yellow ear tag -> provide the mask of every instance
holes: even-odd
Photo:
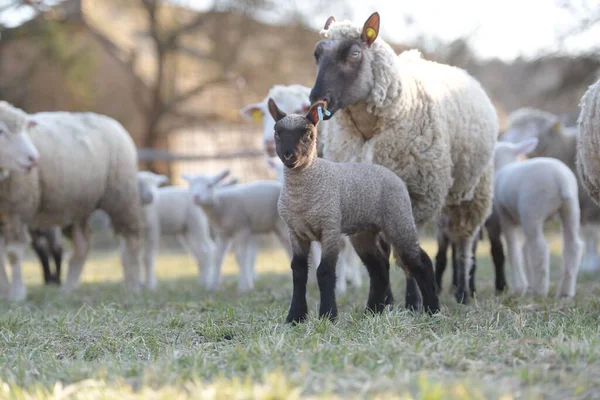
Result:
[[[557,129],[558,131],[561,125],[561,123],[559,122],[555,122],[557,123],[554,123],[551,129],[556,131]]]
[[[254,121],[259,122],[261,121],[262,117],[262,112],[259,110],[254,110],[252,113],[252,117]]]
[[[376,32],[375,29],[369,27],[369,28],[366,29],[366,37],[370,39],[375,37],[376,36]]]

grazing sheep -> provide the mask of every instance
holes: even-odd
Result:
[[[570,127],[565,127],[564,122],[559,116],[541,110],[529,108],[521,108],[510,114],[508,118],[508,127],[502,137],[502,141],[517,143],[522,140],[534,137],[538,139],[538,147],[528,156],[533,157],[549,157],[556,158],[563,162],[577,175],[576,158],[576,146],[579,130],[578,126]],[[582,259],[581,269],[590,271],[600,269],[600,257],[597,246],[600,233],[600,208],[590,196],[585,189],[580,176],[578,176],[579,199],[581,232],[584,240],[585,248],[584,255]]]
[[[347,282],[356,287],[361,287],[363,278],[362,273],[362,263],[353,248],[348,238],[344,236],[340,242],[340,255],[336,267],[336,271],[338,278],[336,282],[336,293],[343,294],[347,292]],[[317,283],[316,269],[321,256],[321,248],[319,242],[311,242],[311,250],[309,260],[309,265],[313,266],[309,270],[309,282],[313,283]],[[278,157],[272,157],[267,159],[267,163],[269,167],[275,170],[278,181],[283,185],[284,165]]]
[[[83,267],[90,248],[87,220],[94,210],[102,209],[109,215],[116,233],[125,235],[121,255],[126,285],[131,289],[138,290],[140,282],[139,256],[142,219],[136,180],[137,158],[135,146],[127,131],[116,121],[108,117],[91,113],[48,112],[30,115],[6,102],[0,102],[0,167],[3,178],[0,182],[0,215],[7,226],[5,230],[6,248],[13,270],[13,279],[10,290],[10,298],[14,300],[25,299],[26,291],[21,272],[21,264],[25,248],[29,242],[28,227],[33,229],[72,225],[73,252],[63,290],[70,291],[78,285]]]
[[[199,174],[195,175],[183,174],[182,178],[188,182],[190,195],[194,204],[203,209],[215,231],[217,246],[215,263],[216,267],[215,273],[209,287],[216,290],[220,285],[222,264],[231,244],[235,242],[235,253],[240,272],[238,283],[239,290],[245,292],[254,288],[255,271],[254,264],[258,248],[258,244],[255,235],[260,234],[275,233],[290,258],[291,249],[285,224],[278,215],[277,204],[282,185],[276,181],[260,181],[228,187],[218,187],[219,183],[231,173],[229,169],[214,175],[207,175]]]
[[[54,228],[36,229],[29,229],[29,233],[31,238],[31,244],[42,265],[44,282],[46,284],[55,284],[60,285],[61,281],[61,269],[63,250],[61,243],[62,236],[60,227],[52,227]],[[50,263],[50,256],[52,256],[55,264],[55,272],[52,274]]]
[[[443,212],[449,216],[449,235],[456,248],[458,282],[455,294],[457,301],[467,303],[469,297],[467,279],[471,265],[472,243],[479,228],[491,212],[493,175],[492,156],[498,130],[497,114],[490,100],[480,84],[464,70],[422,59],[418,50],[406,51],[398,56],[388,44],[378,37],[379,13],[373,13],[361,27],[347,21],[337,22],[330,16],[320,34],[322,39],[316,46],[317,77],[310,95],[311,103],[322,99],[327,102],[331,116],[325,116],[328,127],[323,139],[323,158],[339,162],[355,162],[379,164],[395,172],[405,183],[410,193],[414,219],[419,229]],[[358,245],[360,258],[369,260],[368,270],[378,270],[382,264],[389,269],[389,252],[378,254],[374,238],[371,242]],[[407,279],[406,306],[418,306],[418,290],[413,279]],[[372,285],[371,290],[382,290]]]
[[[273,100],[269,98],[269,110],[276,123],[274,128],[277,154],[285,166],[283,187],[278,204],[279,212],[289,228],[293,252],[291,267],[293,274],[293,297],[286,323],[299,322],[306,318],[308,311],[306,299],[306,286],[308,275],[308,257],[311,241],[320,241],[322,248],[322,257],[317,272],[318,281],[321,297],[319,316],[335,319],[337,315],[337,307],[335,297],[336,265],[339,252],[339,240],[342,235],[350,235],[350,239],[359,254],[366,254],[358,250],[362,244],[374,242],[380,232],[390,242],[397,260],[402,260],[401,265],[405,272],[416,280],[423,298],[423,307],[432,314],[440,310],[431,260],[419,244],[418,232],[411,211],[411,201],[405,184],[396,174],[381,166],[356,163],[334,163],[317,157],[317,125],[320,119],[318,108],[326,109],[326,103],[318,102],[310,108],[306,116],[295,114],[287,115],[279,109]],[[379,270],[369,270],[371,280],[380,291],[370,291],[366,308],[380,313],[388,303],[392,292],[389,283],[389,270],[380,264]],[[372,260],[362,258],[365,265],[372,264]]]
[[[576,166],[580,180],[585,192],[585,195],[590,197],[596,205],[600,206],[600,161],[599,153],[600,149],[600,80],[588,88],[586,92],[583,96],[580,103],[581,111],[578,120],[579,135],[576,145]],[[593,244],[597,246],[598,232],[597,229],[595,239]]]
[[[513,278],[513,289],[518,293],[523,293],[530,288],[535,294],[546,296],[549,289],[549,280],[550,254],[543,230],[545,221],[557,214],[561,220],[563,239],[563,276],[557,292],[558,296],[571,297],[575,295],[575,287],[581,255],[582,243],[578,236],[580,216],[577,181],[575,174],[562,162],[554,158],[539,157],[516,163],[518,157],[534,150],[538,144],[537,138],[531,138],[516,144],[505,142],[498,142],[495,151],[495,186],[494,209],[497,213],[506,242],[509,262],[512,268]],[[525,262],[525,272],[523,269],[517,235],[518,227],[522,227],[525,239],[522,252]]]
[[[500,293],[506,291],[506,281],[504,269],[504,263],[505,259],[501,237],[501,230],[499,221],[496,213],[492,209],[492,213],[486,221],[484,225],[488,233],[488,237],[490,242],[492,257],[495,269],[495,285],[496,291]],[[455,246],[451,244],[447,233],[448,229],[448,220],[447,216],[443,215],[438,220],[437,238],[438,248],[438,252],[435,258],[435,269],[438,292],[442,289],[442,279],[447,263],[447,252],[449,244],[452,252],[451,256],[453,274],[452,277],[452,287],[455,288],[457,279],[456,270]],[[471,293],[475,293],[475,281],[477,240],[474,240],[472,254],[472,265],[469,277],[469,286]],[[483,229],[479,229],[479,239],[483,240]]]

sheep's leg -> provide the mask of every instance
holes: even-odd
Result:
[[[66,291],[70,291],[74,289],[78,286],[85,261],[89,253],[90,247],[89,233],[87,229],[87,219],[73,225],[72,235],[73,253],[69,262],[69,267],[65,284],[62,286],[62,290]]]
[[[293,255],[291,265],[293,280],[293,290],[292,299],[287,317],[285,323],[297,323],[305,320],[308,313],[308,309],[306,297],[306,287],[308,276],[308,257],[310,250],[311,241],[305,241],[291,234],[291,243],[293,251]]]
[[[42,241],[41,235],[34,233],[32,239],[31,245],[39,260],[42,265],[43,273],[44,284],[49,285],[52,281],[52,276],[49,259],[48,253],[49,251],[48,247],[43,244]]]
[[[585,250],[581,266],[581,271],[594,271],[600,269],[600,257],[598,254],[598,245],[600,225],[587,223],[582,225],[581,230],[585,245]]]
[[[61,283],[61,269],[63,249],[60,241],[62,236],[61,231],[59,227],[54,227],[49,237],[49,244],[55,264],[55,272],[52,278],[53,283],[60,285]]]
[[[557,297],[573,297],[575,294],[575,287],[581,258],[582,248],[582,243],[578,235],[579,228],[580,214],[579,206],[575,200],[567,200],[561,208],[560,213],[562,223],[563,239],[563,276],[560,282],[557,292]]]
[[[491,248],[491,252],[495,270],[495,287],[497,292],[504,292],[507,288],[504,268],[505,258],[503,250],[503,245],[501,239],[501,233],[500,224],[496,214],[492,213],[492,214],[485,223],[486,230],[487,230]]]
[[[215,254],[216,248],[215,244],[209,236],[199,237],[193,232],[186,232],[182,239],[182,241],[195,259],[198,270],[198,282],[200,286],[206,288],[209,283],[209,278],[214,276],[215,264]]]
[[[337,316],[337,307],[335,295],[336,279],[336,267],[339,254],[339,241],[341,236],[340,232],[331,231],[322,233],[321,243],[322,247],[322,256],[321,261],[317,270],[317,277],[320,293],[320,300],[319,317],[326,317],[333,321]]]
[[[252,248],[257,246],[256,241],[252,236],[251,231],[243,231],[238,233],[234,239],[234,241],[237,245],[235,252],[235,257],[239,267],[238,290],[243,293],[252,290],[254,286],[254,275],[252,262],[253,260],[252,253],[256,251]]]
[[[357,254],[367,269],[370,279],[370,288],[366,308],[366,312],[381,313],[384,309],[386,305],[391,305],[394,301],[390,286],[389,271],[389,262],[390,248],[388,244],[382,241],[378,241],[378,237],[376,233],[370,232],[364,232],[350,236],[350,240]]]
[[[437,231],[437,239],[438,251],[435,257],[435,277],[436,285],[438,293],[441,292],[442,288],[443,275],[445,271],[447,264],[447,255],[448,247],[450,243],[448,236],[439,228]],[[453,264],[453,284],[454,282],[454,274],[455,270]],[[454,250],[451,254],[454,255]]]
[[[142,284],[141,273],[141,265],[140,261],[141,251],[141,240],[139,234],[129,234],[122,237],[120,253],[121,257],[121,261],[124,275],[124,281],[127,288],[134,291],[138,292]]]
[[[543,225],[536,221],[531,223],[525,222],[523,226],[525,239],[523,247],[523,251],[526,266],[527,278],[530,287],[534,294],[546,297],[549,290],[549,248],[544,236],[543,229]]]
[[[20,301],[25,300],[27,292],[22,273],[22,262],[24,255],[25,249],[27,245],[24,243],[12,243],[7,246],[8,257],[12,268],[12,281],[9,298],[12,301]]]
[[[395,236],[394,249],[398,261],[401,261],[401,266],[407,275],[412,277],[417,282],[422,299],[422,303],[425,311],[431,314],[435,313],[439,311],[439,300],[436,287],[433,265],[430,258],[424,250],[418,246],[414,247],[416,242],[412,241],[410,243],[404,242],[402,236]]]
[[[507,254],[512,270],[512,286],[515,293],[524,294],[528,287],[528,282],[523,269],[522,252],[518,244],[518,235],[517,226],[507,222],[502,223],[502,231],[505,237],[507,248]]]
[[[222,268],[224,261],[226,255],[231,245],[231,239],[223,236],[217,236],[216,248],[215,267],[212,276],[207,277],[208,286],[207,287],[208,290],[215,290],[219,288],[221,283],[222,275]],[[242,246],[239,243],[238,246]]]
[[[4,298],[9,296],[10,292],[10,283],[8,277],[5,266],[5,257],[6,253],[5,248],[5,241],[3,237],[0,237],[0,298]]]
[[[476,290],[475,287],[475,275],[477,267],[476,262],[476,253],[480,235],[479,231],[474,239],[473,239],[471,255],[471,266],[469,274],[469,288],[473,296]]]
[[[316,272],[319,262],[321,258],[321,246],[319,242],[311,242],[310,248],[309,263],[309,277],[308,279],[311,284],[317,284],[317,276]]]

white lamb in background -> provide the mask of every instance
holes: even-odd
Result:
[[[132,290],[138,290],[141,282],[139,261],[142,224],[142,210],[136,178],[137,166],[137,155],[135,146],[130,136],[120,123],[111,118],[92,113],[44,112],[30,115],[6,102],[0,102],[0,211],[4,224],[3,232],[9,259],[13,269],[12,281],[9,296],[12,300],[23,300],[26,296],[26,288],[22,278],[21,265],[24,253],[30,242],[27,228],[46,228],[72,225],[73,250],[65,283],[61,290],[70,291],[78,285],[83,267],[90,249],[88,218],[97,208],[109,214],[115,232],[124,236],[121,256],[126,286]],[[7,287],[6,274],[1,267],[0,286]]]
[[[212,289],[216,289],[220,286],[222,265],[226,254],[234,241],[235,243],[235,255],[240,271],[238,286],[239,290],[243,292],[253,289],[255,277],[254,265],[258,247],[256,235],[261,234],[275,233],[291,260],[291,248],[287,228],[285,224],[278,214],[277,205],[282,185],[276,181],[259,181],[227,187],[219,187],[219,183],[231,173],[229,169],[214,175],[196,174],[198,175],[183,174],[182,178],[188,182],[190,195],[195,205],[202,207],[215,231],[217,239],[216,264],[216,272],[210,285]]]
[[[160,242],[160,235],[175,235],[179,241],[192,255],[197,263],[199,275],[197,280],[201,286],[208,288],[214,274],[214,254],[216,246],[209,232],[209,221],[202,209],[194,205],[188,189],[184,187],[178,187],[172,186],[160,187],[168,182],[168,178],[164,175],[155,174],[148,171],[140,171],[137,175],[142,190],[142,202],[145,198],[144,193],[149,192],[150,201],[144,204],[144,216],[146,224],[144,231],[142,258],[146,273],[146,285],[151,288],[156,287],[155,266],[155,261]],[[226,185],[236,184],[237,180],[230,180]]]
[[[547,296],[549,288],[549,279],[550,259],[549,248],[543,232],[544,222],[558,214],[562,224],[563,244],[563,276],[557,290],[557,296],[571,297],[575,296],[575,287],[582,250],[582,243],[579,237],[580,212],[579,207],[577,179],[574,173],[562,162],[554,158],[539,157],[516,163],[518,157],[534,150],[538,143],[537,138],[531,138],[519,143],[500,142],[496,144],[494,158],[495,177],[494,194],[494,209],[498,215],[507,246],[508,260],[512,267],[513,289],[522,295],[529,287],[535,294]],[[522,250],[525,261],[525,272],[523,268],[517,235],[518,227],[522,227],[525,239]]]
[[[340,256],[337,261],[336,272],[338,278],[336,282],[336,293],[341,294],[346,293],[348,283],[355,287],[361,287],[365,271],[362,267],[362,263],[347,237],[343,236],[340,242]],[[313,284],[317,283],[316,269],[321,258],[321,245],[317,242],[311,242],[311,247],[309,259],[309,264],[311,267],[309,270],[309,281]],[[276,156],[267,158],[267,165],[276,172],[277,180],[283,185],[284,166],[279,158]]]
[[[579,134],[579,126],[566,127],[563,117],[534,108],[521,108],[511,113],[508,117],[508,126],[502,137],[502,141],[517,143],[525,139],[534,137],[538,139],[538,144],[535,150],[530,153],[527,157],[548,157],[557,158],[568,166],[577,176],[576,159],[576,145]],[[598,241],[600,237],[600,208],[586,191],[580,176],[578,176],[580,217],[581,233],[584,240],[584,253],[581,264],[581,271],[593,271],[600,269],[600,256],[598,252]]]

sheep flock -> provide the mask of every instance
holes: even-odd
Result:
[[[486,233],[491,243],[498,292],[547,296],[550,289],[549,252],[544,231],[545,221],[560,220],[563,243],[563,277],[555,284],[558,297],[573,298],[579,271],[600,271],[600,256],[596,245],[600,237],[600,80],[591,86],[582,98],[578,125],[567,126],[561,117],[542,110],[523,108],[509,114],[507,130],[500,131],[496,110],[480,83],[464,70],[424,59],[416,49],[397,54],[379,35],[380,17],[375,12],[362,25],[328,18],[315,48],[317,74],[312,88],[298,84],[273,86],[262,99],[239,110],[244,118],[261,124],[265,165],[275,171],[277,179],[242,183],[231,177],[231,169],[183,175],[186,186],[169,186],[169,177],[139,169],[135,145],[129,133],[114,119],[94,113],[46,112],[30,114],[2,100],[0,106],[0,298],[20,302],[28,297],[21,264],[30,246],[40,260],[45,284],[58,284],[65,293],[76,289],[91,248],[89,219],[96,210],[106,213],[119,240],[124,285],[131,291],[154,290],[158,284],[155,272],[161,235],[175,236],[188,251],[198,268],[198,290],[220,291],[224,257],[232,250],[239,268],[238,291],[250,293],[260,277],[255,271],[260,235],[272,234],[289,259],[294,295],[286,322],[300,322],[307,316],[306,284],[317,285],[321,294],[319,315],[335,319],[337,312],[335,297],[366,283],[370,289],[366,309],[378,313],[395,303],[389,279],[391,254],[406,274],[405,307],[434,314],[440,311],[438,300],[448,247],[452,249],[452,292],[457,302],[467,305],[475,293],[476,247]],[[420,246],[419,237],[429,222],[436,225],[439,251],[433,262]],[[72,244],[65,277],[61,277],[64,237]]]

